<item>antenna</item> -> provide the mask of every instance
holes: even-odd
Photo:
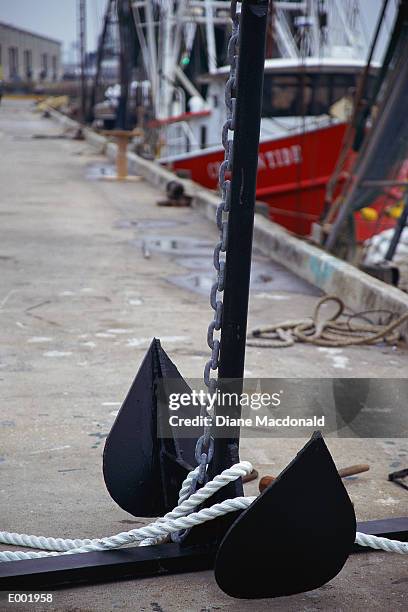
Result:
[[[79,55],[80,77],[80,119],[83,124],[86,118],[86,0],[78,0],[77,8],[78,19]]]

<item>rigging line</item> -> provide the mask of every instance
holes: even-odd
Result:
[[[102,21],[103,21],[101,17],[99,5],[97,0],[93,0],[92,4],[93,6],[93,12],[95,29],[96,45],[97,47],[98,43],[98,33],[101,29]]]
[[[318,46],[318,55],[319,63],[316,75],[317,75],[317,90],[319,90],[319,86],[321,86],[321,80],[322,70],[321,61],[324,57],[323,53],[322,38],[322,31],[319,22],[319,33],[317,42]],[[319,157],[319,146],[317,151],[313,151],[311,170],[312,170],[311,175],[314,179],[318,175],[320,162]],[[317,114],[312,115],[312,120],[311,124],[313,129],[325,128],[325,125],[320,124]],[[314,102],[312,105],[312,100],[315,102],[314,94],[312,92],[310,104],[312,113],[315,112],[316,106]],[[329,114],[328,126],[332,123],[330,115]],[[313,77],[311,77],[311,87],[314,87]],[[314,140],[315,148],[318,140]]]
[[[302,152],[305,143],[306,131],[305,106],[306,72],[306,54],[307,52],[305,40],[309,33],[305,29],[300,35],[300,43],[299,47],[300,55],[300,76],[298,84],[300,90],[301,114],[301,130],[300,139]],[[296,164],[296,185],[297,185],[295,201],[296,201],[296,208],[298,215],[302,212],[302,196],[301,191],[302,169],[302,164]],[[310,50],[310,42],[308,39],[308,46]]]
[[[361,0],[354,0],[352,7],[350,11],[352,21],[351,22],[351,26],[355,31],[358,37],[358,27],[359,27],[364,39],[364,49],[362,44],[359,45],[362,49],[363,53],[366,53],[370,40],[370,36],[366,27],[366,24],[364,20],[361,16],[361,5],[360,7]]]
[[[384,21],[385,27],[387,31],[387,34],[390,35],[392,27],[391,19],[390,18],[389,11],[387,10],[384,16]]]
[[[132,2],[131,4],[132,12],[132,16],[140,46],[142,51],[142,55],[145,66],[146,73],[152,78],[151,69],[151,62],[149,57],[147,44],[145,35],[142,28],[140,15],[138,6],[137,8]]]
[[[327,185],[326,192],[326,202],[331,204],[326,215],[321,221],[330,223],[334,217],[340,204],[339,197],[333,202],[333,194],[338,181],[348,157],[348,153],[353,143],[356,121],[361,109],[361,101],[367,81],[372,60],[382,26],[389,0],[383,0],[383,5],[379,16],[377,22],[376,28],[369,52],[364,70],[358,82],[354,99],[354,106],[352,114],[343,138],[342,147],[335,168]],[[344,189],[350,184],[347,180],[341,193],[344,193]],[[337,201],[339,206],[331,205]],[[350,181],[351,179],[351,171],[350,173]]]
[[[184,26],[184,21],[187,5],[187,0],[180,0],[177,8],[177,12],[175,15],[175,22],[176,26],[173,38],[173,48],[172,63],[173,67],[177,62],[177,59],[179,55],[182,40],[183,36],[182,37]]]

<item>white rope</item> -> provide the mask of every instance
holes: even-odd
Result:
[[[169,535],[178,531],[188,529],[231,512],[247,509],[257,497],[240,497],[229,499],[198,511],[193,511],[216,492],[229,483],[252,472],[252,464],[246,461],[242,461],[214,477],[212,481],[207,482],[203,487],[187,498],[190,485],[199,468],[189,473],[182,485],[179,495],[178,505],[175,509],[146,526],[100,539],[65,539],[14,533],[4,531],[0,532],[0,543],[39,549],[47,552],[0,551],[0,562],[23,560],[63,554],[70,554],[113,549],[129,544],[137,542],[141,545],[146,545],[166,541]],[[360,545],[388,552],[403,554],[408,554],[408,543],[401,542],[357,532],[355,542]]]
[[[192,480],[197,472],[197,468],[189,473],[182,485],[179,496],[179,504],[175,509],[148,525],[143,527],[100,539],[66,539],[5,532],[0,532],[0,543],[35,548],[50,551],[33,553],[4,551],[0,552],[0,561],[12,561],[56,555],[60,553],[67,554],[106,550],[120,547],[126,544],[140,542],[145,545],[151,542],[163,541],[172,533],[193,527],[231,512],[245,509],[254,501],[254,497],[239,497],[227,500],[196,512],[192,512],[206,500],[223,487],[239,478],[251,473],[253,467],[249,462],[243,461],[220,473],[200,489],[187,498],[189,488]]]
[[[387,538],[375,536],[367,534],[360,532],[356,532],[356,538],[355,543],[360,545],[387,552],[401,554],[408,554],[408,542],[401,542],[396,540],[392,540]]]

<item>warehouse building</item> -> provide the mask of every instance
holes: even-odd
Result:
[[[56,40],[21,29],[5,23],[0,22],[0,79],[7,83],[38,82],[54,81],[59,79],[61,74],[61,43]]]

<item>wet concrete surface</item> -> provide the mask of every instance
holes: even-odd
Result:
[[[260,258],[255,255],[253,259],[251,274],[251,292],[258,292],[281,291],[289,293],[320,296],[321,292],[301,278],[295,276],[276,263]],[[207,295],[214,280],[214,275],[212,267],[207,263],[212,261],[209,256],[202,260],[191,258],[186,261],[177,257],[176,262],[188,269],[194,270],[199,273],[183,275],[171,276],[168,280],[181,287],[186,289],[196,291]]]
[[[208,295],[214,280],[215,271],[212,263],[214,246],[213,241],[204,241],[197,237],[186,237],[151,235],[147,235],[141,243],[136,238],[134,245],[141,248],[144,253],[149,253],[155,252],[168,254],[177,265],[195,272],[183,275],[179,274],[168,276],[167,280],[184,289]],[[281,265],[254,251],[252,260],[251,279],[251,288],[252,292],[273,291],[283,291],[289,293],[297,293],[308,295],[321,296],[321,291],[299,277],[290,272]],[[177,227],[169,225],[165,220],[156,222],[150,219],[150,227]],[[138,228],[150,228],[146,220],[137,225]]]
[[[121,219],[116,223],[115,227],[118,229],[127,229],[131,228],[144,229],[153,229],[172,228],[177,227],[181,225],[185,225],[187,222],[182,222],[181,220],[161,219],[142,219],[138,220],[130,219]]]
[[[56,125],[31,113],[28,103],[5,100],[0,109],[1,192],[0,293],[0,530],[68,537],[101,537],[146,521],[123,512],[110,498],[104,486],[101,468],[104,441],[153,335],[160,338],[165,349],[186,378],[200,377],[209,352],[206,342],[207,325],[212,317],[206,294],[175,284],[175,277],[207,275],[206,254],[217,238],[214,226],[190,209],[159,208],[155,204],[163,195],[146,183],[120,183],[88,180],[88,167],[103,162],[86,143],[57,139],[18,141],[15,136],[31,133],[56,133]],[[289,598],[252,601],[236,601],[219,591],[211,572],[66,588],[55,592],[52,606],[29,605],[31,610],[106,611],[115,610],[181,612],[268,610],[290,611],[345,610],[406,610],[408,586],[408,558],[376,552],[351,556],[341,574],[321,589]],[[248,347],[246,365],[246,376],[346,377],[350,376],[389,377],[407,376],[407,351],[401,347],[354,347],[342,350],[299,345],[289,349],[271,350]],[[408,515],[408,493],[387,480],[388,472],[408,465],[408,441],[404,439],[328,439],[328,445],[339,468],[355,463],[369,463],[370,471],[345,483],[360,520]],[[318,298],[295,279],[262,260],[259,268],[271,278],[262,290],[251,291],[249,328],[310,315]],[[300,449],[304,439],[242,439],[241,457],[252,461],[261,474],[278,474]],[[200,242],[202,254],[151,249],[149,258],[143,257],[142,242],[159,236],[166,242],[176,237]],[[27,609],[24,605],[10,604],[0,596],[1,610]],[[255,494],[257,482],[246,485],[247,494]],[[266,564],[272,551],[263,551]],[[280,290],[270,285],[282,282]]]
[[[116,170],[114,165],[106,162],[101,162],[97,163],[88,164],[85,175],[86,179],[91,180],[102,180],[107,177],[113,178],[116,174]]]

